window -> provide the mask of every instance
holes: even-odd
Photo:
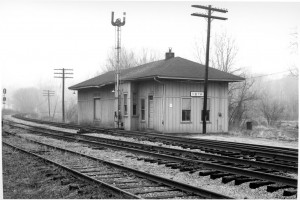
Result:
[[[182,120],[183,122],[187,121],[191,121],[191,98],[182,98],[182,106],[181,104],[182,110]]]
[[[141,99],[141,120],[145,120],[145,99]]]
[[[124,95],[124,115],[127,115],[128,114],[128,110],[127,107],[128,109],[127,100],[127,96],[129,95],[125,94]]]
[[[136,116],[137,114],[137,94],[135,93],[133,93],[133,115]]]
[[[100,120],[101,118],[101,109],[100,98],[94,98],[94,120]]]
[[[210,100],[208,97],[207,102],[207,108],[206,117],[206,121],[210,121]],[[204,111],[202,106],[201,117],[201,121],[203,121]],[[204,98],[202,98],[202,104],[204,107]]]

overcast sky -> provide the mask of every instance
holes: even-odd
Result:
[[[192,8],[193,4],[204,5],[211,4],[215,7],[228,9],[228,14],[214,13],[219,16],[228,17],[227,21],[216,20],[212,21],[212,36],[221,31],[225,31],[235,39],[239,50],[237,57],[236,66],[247,68],[250,72],[260,74],[268,74],[286,71],[295,63],[299,65],[299,54],[292,54],[289,46],[292,39],[291,33],[300,30],[300,2],[282,2],[213,2],[199,1],[195,2],[181,1],[153,1],[149,2],[143,1],[124,2],[110,1],[88,1],[84,0],[72,1],[20,1],[9,0],[0,2],[0,51],[1,81],[2,87],[9,87],[13,85],[20,87],[34,86],[42,82],[60,84],[61,80],[53,79],[54,68],[74,68],[74,79],[67,79],[67,87],[94,76],[97,71],[101,72],[106,60],[107,55],[115,44],[115,30],[111,23],[111,12],[115,10],[115,18],[122,17],[122,13],[126,11],[126,24],[122,29],[122,46],[138,51],[144,48],[156,51],[163,56],[170,46],[177,56],[196,61],[195,52],[195,42],[200,42],[201,37],[206,38],[206,31],[207,23],[205,19],[191,16],[191,13],[200,12],[200,9]]]

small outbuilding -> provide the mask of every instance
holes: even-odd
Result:
[[[121,70],[120,79],[120,119],[122,126],[125,130],[150,130],[165,133],[202,133],[202,115],[204,91],[204,78],[205,66],[195,62],[179,57],[174,57],[174,52],[167,52],[164,60],[152,62],[139,66],[127,69]],[[69,89],[78,91],[78,118],[79,124],[91,124],[103,127],[112,128],[117,126],[117,113],[118,97],[115,86],[115,72],[111,71],[69,87]],[[207,108],[208,112],[207,123],[207,132],[228,132],[228,82],[244,81],[244,78],[209,67],[208,78],[208,101]]]

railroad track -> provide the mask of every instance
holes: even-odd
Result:
[[[113,129],[105,129],[97,127],[73,125],[63,123],[59,123],[43,121],[34,119],[30,119],[19,116],[18,118],[21,119],[39,123],[49,124],[55,126],[79,130],[80,133],[89,132],[98,132],[106,134],[115,135],[119,135],[125,137],[133,137],[142,140],[154,142],[159,142],[167,145],[178,146],[183,147],[181,148],[197,149],[207,153],[212,153],[222,155],[229,157],[241,158],[241,154],[244,159],[261,161],[263,162],[274,163],[274,164],[282,162],[287,161],[286,165],[297,166],[298,162],[298,150],[290,148],[275,147],[259,145],[231,142],[211,140],[205,139],[195,139],[172,136],[172,137],[160,134],[152,133],[146,133],[135,131],[128,131]]]
[[[148,199],[185,198],[183,199],[192,198],[197,199],[201,198],[218,199],[227,199],[231,197],[220,194],[185,184],[161,177],[150,174],[110,162],[102,160],[98,158],[90,156],[55,146],[31,140],[27,138],[22,138],[22,136],[17,137],[20,138],[25,139],[18,143],[15,136],[10,142],[16,144],[11,144],[7,142],[3,142],[4,145],[8,145],[25,153],[33,155],[50,163],[60,167],[89,181],[106,187],[116,192],[125,196],[125,198],[133,198],[137,199],[141,198]],[[5,134],[17,136],[7,131],[4,131]],[[56,161],[52,161],[54,156]],[[6,136],[5,140],[8,140]]]
[[[59,138],[61,139],[74,140],[94,146],[99,146],[123,150],[146,155],[153,158],[147,158],[139,157],[147,162],[162,164],[175,169],[178,168],[182,171],[187,171],[191,173],[199,172],[200,176],[210,175],[211,179],[222,178],[222,183],[227,183],[234,180],[236,185],[248,182],[250,182],[250,188],[255,188],[268,185],[267,190],[270,191],[275,191],[284,188],[297,188],[297,179],[295,179],[277,175],[279,170],[291,171],[295,172],[298,168],[275,164],[261,163],[256,161],[252,161],[221,156],[204,154],[193,152],[194,153],[189,152],[192,157],[190,158],[182,158],[183,154],[189,155],[186,151],[155,146],[144,145],[136,143],[122,141],[83,135],[76,135],[75,139],[73,134],[60,131],[54,131],[57,133],[47,133],[48,136]],[[296,191],[285,190],[285,195],[293,195]],[[42,131],[38,131],[35,127],[35,132],[41,134]],[[60,132],[60,136],[56,134]],[[269,170],[271,169],[277,169],[275,170]]]
[[[17,165],[13,167],[14,169],[10,168],[4,164],[3,169],[3,194],[5,199],[10,198],[18,199],[21,198],[29,199],[42,198],[46,199],[48,198],[53,199],[74,198],[93,199],[106,198],[104,199],[113,198],[120,199],[129,198],[129,197],[103,187],[102,185],[96,184],[88,180],[62,168],[60,166],[53,163],[37,157],[31,154],[34,152],[25,153],[27,150],[20,149],[14,145],[2,144],[2,160],[7,164],[11,162]],[[17,186],[12,190],[6,189],[15,184]],[[19,170],[23,170],[23,166],[26,174],[19,174]],[[19,185],[20,181],[24,180],[25,177],[26,183]],[[20,175],[10,174],[14,172]],[[27,192],[23,193],[23,187]],[[52,192],[48,193],[50,187]],[[15,180],[15,182],[8,180]],[[16,178],[12,179],[11,176]]]
[[[190,159],[201,160],[213,160],[217,161],[228,162],[238,164],[249,165],[254,167],[258,167],[268,169],[280,170],[280,171],[297,173],[298,171],[297,165],[296,163],[284,160],[278,160],[277,162],[265,161],[255,161],[247,159],[242,159],[244,155],[240,155],[234,154],[240,158],[237,158],[224,156],[213,154],[204,153],[192,151],[183,150],[179,149],[169,148],[158,146],[142,144],[134,142],[130,142],[122,140],[122,141],[114,139],[84,135],[76,135],[76,138],[79,139],[102,142],[109,144],[140,149],[145,150],[156,153],[163,152],[169,155],[180,155],[181,157],[185,157]],[[46,131],[51,131],[48,129],[39,127],[38,129],[36,126],[28,125],[21,123],[16,123],[33,128],[37,130]],[[65,136],[73,136],[75,135],[68,132],[62,131],[55,131],[55,133],[59,133]]]

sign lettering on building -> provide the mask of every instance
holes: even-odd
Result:
[[[204,96],[204,92],[190,92],[190,96],[193,97],[203,97]]]

